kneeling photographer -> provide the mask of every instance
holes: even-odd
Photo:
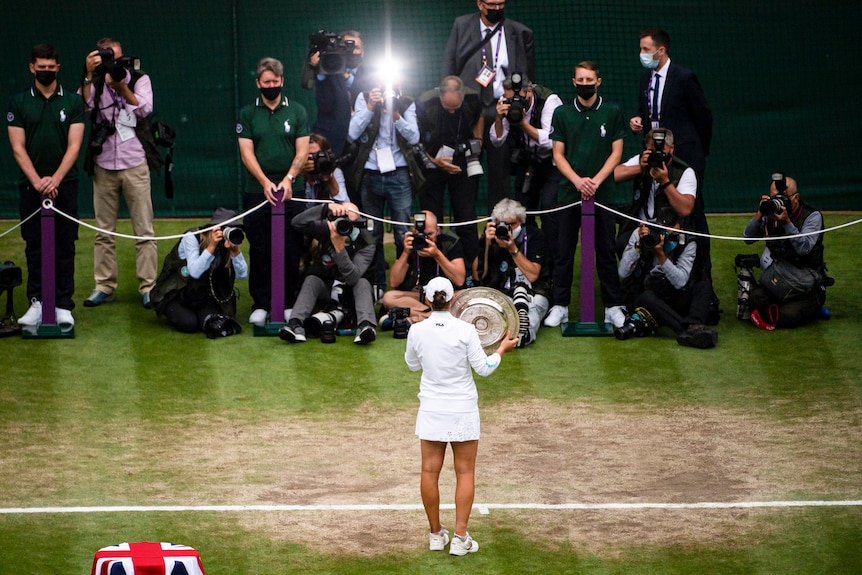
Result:
[[[427,210],[414,215],[414,229],[405,235],[404,250],[390,268],[389,280],[391,289],[384,294],[382,302],[384,309],[391,312],[381,318],[380,325],[383,330],[400,327],[393,336],[397,338],[405,338],[408,324],[398,322],[403,320],[413,324],[428,318],[431,314],[430,302],[425,299],[423,288],[432,278],[442,276],[447,277],[458,290],[464,285],[466,277],[464,251],[459,238],[440,231],[436,217],[432,211]]]
[[[295,216],[291,223],[294,229],[311,238],[311,246],[305,256],[305,276],[287,325],[280,329],[279,338],[290,343],[301,343],[307,341],[307,337],[320,337],[323,343],[334,343],[336,330],[343,321],[355,318],[356,332],[354,343],[364,345],[376,340],[374,304],[372,287],[369,280],[373,273],[371,266],[376,252],[376,244],[365,219],[360,216],[357,206],[349,203],[330,203],[316,206]],[[312,315],[316,307],[320,313]]]
[[[162,270],[151,293],[151,302],[158,316],[165,316],[176,330],[187,333],[202,331],[211,339],[241,333],[241,326],[236,320],[236,293],[234,287],[235,279],[248,277],[248,266],[239,246],[244,241],[244,232],[233,224],[224,224],[236,217],[236,212],[218,207],[209,222],[201,227],[188,231],[174,247],[165,259]]]
[[[762,271],[759,280],[747,296],[751,322],[760,329],[769,330],[796,327],[817,319],[825,300],[826,287],[835,282],[825,274],[823,235],[824,223],[821,213],[801,200],[796,180],[781,173],[773,173],[769,196],[762,196],[758,209],[746,226],[742,236],[749,238],[766,238],[787,237],[787,239],[769,241],[759,259],[759,265]],[[738,255],[737,262],[754,259]]]
[[[703,274],[698,261],[698,244],[683,234],[680,216],[669,206],[658,211],[657,226],[642,225],[631,234],[619,264],[619,274],[626,292],[628,309],[634,309],[622,327],[614,329],[615,336],[621,340],[654,334],[659,326],[668,326],[675,334],[679,345],[700,348],[713,348],[717,343],[717,332],[705,327],[710,308],[712,293],[711,283]]]
[[[496,289],[511,298],[519,315],[518,347],[522,348],[535,341],[539,327],[549,308],[550,272],[547,267],[544,234],[535,224],[527,222],[526,209],[517,201],[506,198],[496,203],[491,215],[493,221],[487,225],[484,234],[480,239],[480,252],[473,264],[474,283]]]
[[[305,199],[330,200],[340,203],[349,201],[344,174],[337,159],[333,156],[333,152],[329,142],[324,136],[313,132],[309,137],[308,156],[302,170],[302,174],[305,185]],[[314,204],[310,203],[306,207],[310,207]]]

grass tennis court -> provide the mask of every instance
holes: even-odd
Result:
[[[0,513],[0,575],[24,573],[88,574],[96,549],[122,541],[173,541],[197,548],[209,575],[279,573],[500,573],[858,573],[862,560],[862,508],[857,506],[702,509],[542,509],[489,507],[487,514],[474,510],[469,530],[483,546],[478,554],[461,558],[427,551],[426,520],[419,506],[419,449],[412,432],[419,378],[403,364],[404,343],[383,332],[370,347],[355,346],[346,335],[332,346],[314,341],[298,346],[250,334],[217,340],[176,333],[142,306],[135,287],[132,242],[119,239],[120,283],[116,302],[87,310],[80,304],[92,288],[92,231],[82,228],[77,260],[76,337],[70,340],[0,339],[0,507],[272,505],[320,506],[367,505],[376,509],[354,510]],[[724,310],[716,350],[682,349],[668,336],[620,342],[612,338],[562,338],[558,329],[542,328],[536,344],[508,355],[492,377],[478,380],[483,426],[477,469],[476,505],[836,501],[862,500],[862,429],[860,257],[862,230],[858,224],[826,235],[826,261],[836,283],[826,299],[833,318],[798,330],[767,333],[735,319],[734,254],[760,251],[763,246],[713,240],[714,281]],[[713,234],[739,236],[746,217],[710,216]],[[23,264],[23,244],[16,232],[0,239],[0,257]],[[202,220],[157,220],[158,235],[178,233]],[[451,456],[440,488],[443,501],[452,503]],[[826,214],[826,226],[856,221],[860,214]],[[240,319],[246,321],[251,301],[241,284]],[[22,315],[27,306],[22,288],[16,288],[16,312]],[[455,512],[445,510],[444,525],[452,525]],[[162,258],[173,243],[159,244]],[[0,221],[0,233],[15,224]]]

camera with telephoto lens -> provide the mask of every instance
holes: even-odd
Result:
[[[457,151],[465,157],[468,177],[480,176],[485,173],[480,162],[481,148],[481,144],[480,140],[471,138],[468,142],[459,144]]]
[[[507,120],[512,124],[520,124],[524,116],[524,111],[527,107],[527,102],[526,98],[520,95],[523,85],[522,75],[519,73],[514,73],[510,76],[511,88],[514,92],[513,96],[505,100],[510,106],[506,116]]]
[[[670,160],[670,154],[665,153],[665,148],[666,132],[659,130],[655,130],[652,135],[653,149],[648,155],[647,162],[649,168],[660,168],[664,165],[668,164]]]
[[[431,160],[426,151],[425,145],[421,142],[420,142],[412,146],[412,148],[415,157],[416,157],[421,161],[422,165],[425,170],[431,170],[436,169],[435,164]]]
[[[336,329],[346,315],[342,309],[335,308],[329,311],[321,311],[307,318],[304,323],[306,335],[313,338],[319,337],[322,343],[336,343]]]
[[[388,316],[392,323],[393,329],[393,338],[398,339],[406,339],[409,329],[409,323],[408,319],[410,315],[410,308],[397,307],[389,310]]]
[[[414,251],[420,251],[426,248],[428,244],[427,240],[428,236],[425,232],[426,214],[422,213],[414,214],[414,226],[415,230],[412,234],[413,242],[412,246]]]
[[[328,151],[320,150],[317,153],[309,154],[309,158],[312,160],[314,165],[311,173],[316,176],[322,176],[326,177],[331,176],[337,166],[336,162]]]
[[[337,75],[345,73],[346,69],[358,65],[352,58],[356,42],[352,40],[346,40],[340,35],[324,30],[320,30],[309,35],[310,46],[309,55],[318,52],[320,57],[317,72],[323,75]]]
[[[223,239],[234,245],[240,245],[244,240],[245,236],[244,232],[241,228],[237,227],[227,226],[222,227]]]
[[[637,307],[632,314],[628,315],[622,327],[614,327],[614,335],[619,340],[626,340],[635,337],[645,337],[655,334],[658,324],[655,319],[649,311],[642,307]]]
[[[98,155],[101,154],[104,144],[109,136],[115,133],[116,129],[108,122],[103,120],[93,125],[91,131],[89,145],[94,155]]]
[[[790,205],[790,200],[788,196],[783,193],[780,193],[761,202],[759,209],[760,213],[765,216],[771,216],[780,213],[783,209],[787,209]]]

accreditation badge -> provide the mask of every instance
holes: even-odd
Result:
[[[495,71],[486,65],[484,65],[475,79],[481,86],[486,87],[490,84],[493,79],[495,75]]]

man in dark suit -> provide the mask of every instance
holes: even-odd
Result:
[[[495,147],[490,145],[488,132],[496,116],[496,103],[503,94],[502,81],[512,73],[518,72],[530,78],[535,78],[535,58],[532,30],[517,21],[504,19],[504,1],[491,1],[477,0],[478,12],[460,16],[455,21],[445,48],[441,76],[455,75],[460,77],[465,85],[480,92],[485,120],[484,141],[483,147],[487,155],[488,179],[488,211],[502,199],[510,196],[508,150],[507,146]]]
[[[669,129],[674,133],[675,147],[674,157],[683,161],[693,168],[697,177],[697,195],[692,217],[695,230],[704,233],[709,232],[704,209],[703,190],[706,157],[709,153],[712,134],[713,116],[695,72],[671,62],[668,52],[670,39],[666,31],[656,27],[647,29],[640,34],[640,62],[647,70],[640,79],[639,92],[638,115],[630,118],[630,129],[636,134],[649,131],[660,127]],[[698,238],[707,274],[711,268],[708,238]]]

